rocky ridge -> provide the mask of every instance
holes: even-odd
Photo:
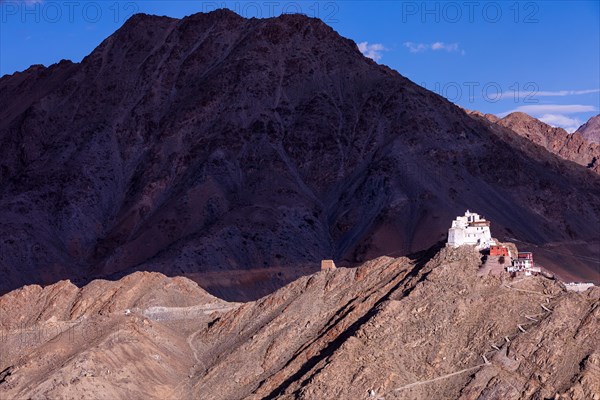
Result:
[[[80,290],[63,281],[43,289],[29,286],[0,297],[0,309],[13,313],[1,320],[0,363],[0,395],[10,398],[102,398],[305,399],[329,398],[360,399],[413,399],[454,398],[459,399],[532,398],[597,399],[600,393],[600,328],[600,289],[594,288],[582,293],[566,292],[561,283],[541,277],[518,279],[476,276],[482,260],[478,252],[465,246],[411,258],[379,258],[354,269],[340,268],[302,277],[261,300],[242,304],[226,303],[212,297],[186,278],[167,278],[159,274],[137,273],[118,282],[95,281]],[[18,314],[26,316],[18,327],[13,326]]]
[[[586,140],[593,143],[600,144],[600,115],[596,115],[588,120],[588,121],[577,129],[576,133],[578,133]]]
[[[593,117],[588,121],[589,125],[583,125],[575,133],[569,133],[561,128],[553,127],[527,114],[520,112],[514,112],[502,118],[489,114],[484,114],[477,112],[469,111],[470,115],[476,116],[480,118],[484,118],[496,125],[508,128],[538,145],[566,160],[572,161],[589,169],[600,175],[600,145],[598,141],[590,140],[594,135],[597,117]],[[585,135],[584,136],[584,132],[589,132]]]

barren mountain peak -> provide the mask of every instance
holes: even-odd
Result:
[[[583,168],[565,163],[506,132],[469,118],[451,103],[363,56],[353,41],[343,38],[319,20],[293,14],[269,19],[245,19],[225,10],[178,19],[142,15],[133,18],[78,64],[63,64],[23,79],[9,77],[0,81],[0,228],[6,244],[0,255],[8,278],[0,283],[1,292],[30,283],[50,283],[67,278],[81,285],[93,278],[116,279],[137,270],[159,271],[171,276],[188,276],[215,295],[230,300],[256,299],[300,276],[314,272],[322,259],[332,259],[340,265],[354,265],[382,255],[404,255],[427,248],[445,237],[445,222],[460,211],[474,206],[495,221],[498,233],[538,245],[598,239],[596,203],[599,188]],[[589,277],[593,271],[583,257],[570,264],[574,275]],[[589,258],[594,249],[585,248],[582,255]],[[548,253],[549,266],[558,265]]]
[[[510,113],[503,118],[512,119],[516,119],[531,120],[535,120],[535,118],[526,113],[518,111],[517,111]]]
[[[544,128],[549,129],[553,127],[536,118],[526,113],[517,111],[518,112],[513,112],[501,119],[504,123],[516,125],[517,124],[534,124]],[[553,128],[555,129],[563,129],[561,128]]]
[[[576,133],[581,134],[587,141],[598,144],[600,145],[600,115],[597,115],[590,118],[587,122],[577,129]]]

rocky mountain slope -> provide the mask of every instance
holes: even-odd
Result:
[[[540,248],[550,245],[569,262],[557,262],[554,252],[539,261],[586,281],[597,277],[600,231],[600,178],[578,165],[566,162],[507,130],[498,130],[473,119],[451,103],[409,81],[401,75],[362,56],[354,42],[343,38],[319,20],[295,14],[269,19],[246,19],[225,10],[180,19],[137,14],[80,63],[62,62],[48,68],[35,66],[23,72],[0,78],[0,269],[0,293],[32,283],[48,284],[68,278],[80,286],[95,277],[116,279],[139,269],[192,278],[211,293],[229,300],[256,299],[315,269],[322,258],[334,258],[338,264],[353,265],[383,255],[399,256],[423,249],[445,238],[450,221],[469,207],[491,219],[494,237],[510,236]]]
[[[434,255],[425,253],[414,259],[382,257],[355,268],[339,268],[304,276],[265,298],[244,304],[223,302],[211,296],[185,278],[169,278],[157,273],[136,273],[117,282],[95,281],[80,289],[65,281],[42,289],[31,285],[0,297],[0,398],[139,399],[411,399],[600,399],[600,289],[596,287],[582,293],[566,292],[561,284],[538,276],[518,279],[477,276],[481,255],[470,247],[456,249],[445,248]]]
[[[589,139],[582,134],[579,130],[571,134],[561,128],[553,127],[527,114],[520,112],[514,112],[500,119],[489,114],[484,115],[480,113],[476,113],[470,112],[475,116],[485,118],[494,124],[508,128],[527,139],[566,160],[572,161],[587,168],[600,175],[600,144]],[[593,135],[594,127],[594,117],[589,121],[588,136]],[[579,129],[585,130],[585,124]]]
[[[589,120],[584,124],[577,129],[576,133],[578,133],[585,139],[589,142],[600,144],[600,115],[596,115]]]

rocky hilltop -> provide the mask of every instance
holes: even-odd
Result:
[[[524,137],[536,144],[566,160],[572,161],[589,169],[600,175],[600,144],[589,139],[594,135],[595,126],[594,117],[588,121],[589,125],[582,125],[579,130],[571,134],[561,128],[553,127],[527,114],[520,112],[515,112],[508,115],[503,118],[499,118],[493,115],[470,111],[470,114],[477,117],[486,119],[492,123],[507,128]],[[582,132],[587,132],[586,136]]]
[[[120,398],[143,399],[398,399],[600,399],[600,289],[596,287],[581,293],[567,292],[560,283],[541,277],[519,278],[478,276],[482,256],[470,246],[421,254],[411,258],[380,257],[355,268],[328,269],[302,278],[255,302],[228,303],[212,297],[186,278],[168,278],[160,274],[139,272],[115,282],[95,281],[80,289],[65,281],[44,288],[28,286],[0,297],[0,397],[42,399]]]
[[[596,115],[589,120],[584,124],[577,129],[576,133],[579,133],[585,139],[589,142],[600,144],[600,115]]]
[[[341,265],[354,265],[382,255],[400,256],[424,249],[445,238],[449,221],[469,208],[478,210],[490,220],[496,237],[510,236],[537,247],[554,246],[537,261],[583,280],[596,279],[600,217],[600,178],[579,165],[562,160],[509,130],[498,130],[472,118],[445,99],[422,88],[392,70],[362,56],[355,43],[340,36],[321,21],[296,14],[267,19],[245,19],[227,10],[177,19],[136,14],[80,63],[65,61],[47,68],[39,66],[0,79],[0,274],[0,293],[32,283],[49,284],[67,278],[80,287],[93,278],[117,279],[135,271],[159,271],[169,276],[188,276],[210,292],[228,300],[258,299],[300,276],[315,272],[320,259],[331,258]]]

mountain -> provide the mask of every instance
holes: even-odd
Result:
[[[514,112],[500,119],[489,114],[484,115],[480,113],[469,112],[474,116],[485,118],[495,124],[508,128],[527,139],[564,159],[568,160],[589,168],[595,173],[600,174],[600,144],[595,143],[586,139],[580,132],[575,132],[571,134],[561,128],[553,127],[527,114],[520,112]],[[590,132],[593,125],[591,121],[590,128]]]
[[[257,299],[301,276],[317,271],[320,260],[332,258],[340,265],[355,265],[382,255],[399,256],[427,248],[445,238],[451,219],[471,208],[493,221],[492,234],[500,239],[511,237],[536,250],[539,263],[576,280],[597,280],[600,233],[600,177],[577,165],[560,159],[507,129],[496,129],[474,119],[443,98],[415,84],[398,73],[363,56],[353,41],[343,38],[319,20],[296,14],[267,19],[245,19],[225,9],[178,19],[135,14],[80,63],[62,62],[47,68],[38,66],[0,79],[0,253],[1,293],[32,283],[47,285],[67,278],[80,287],[94,278],[118,279],[135,271],[157,271],[169,276],[188,276],[212,294],[230,301]]]
[[[0,297],[0,355],[0,397],[5,398],[75,398],[190,399],[460,399],[598,399],[600,362],[600,289],[596,287],[581,293],[567,292],[561,283],[540,276],[516,279],[478,276],[481,255],[471,247],[427,252],[413,259],[382,257],[355,268],[328,269],[299,279],[263,299],[242,304],[224,302],[211,296],[186,278],[168,278],[161,274],[137,272],[116,282],[94,281],[80,289],[66,280],[47,287],[28,286]]]
[[[578,133],[585,139],[589,142],[600,144],[600,114],[592,117],[584,124],[577,129],[576,133]]]
[[[494,114],[487,113],[483,113],[477,110],[473,110],[463,109],[466,113],[476,118],[488,120],[490,122],[494,123],[499,122],[500,118]]]

